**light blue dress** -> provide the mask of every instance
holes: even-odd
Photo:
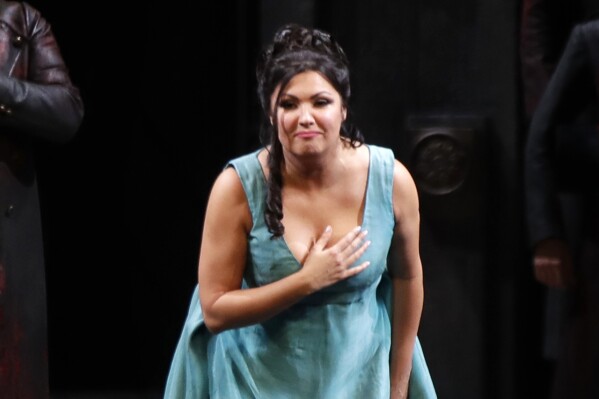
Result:
[[[391,337],[390,310],[392,285],[386,271],[386,263],[394,228],[392,195],[394,156],[391,150],[370,145],[370,163],[362,227],[369,231],[369,239],[373,242],[362,257],[372,264],[361,273],[318,292],[265,322],[212,335],[204,325],[197,289],[193,293],[189,313],[171,365],[165,392],[165,399],[246,399],[250,398],[365,399],[389,399],[389,364]],[[249,252],[243,285],[249,287],[265,285],[295,272],[301,267],[283,239],[272,239],[264,220],[266,182],[256,152],[228,162],[239,175],[249,203],[254,226],[248,236]],[[410,398],[436,398],[435,390],[418,340],[414,349],[412,373],[410,379]]]

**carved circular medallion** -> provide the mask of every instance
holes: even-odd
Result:
[[[468,168],[468,155],[466,150],[462,144],[455,138],[443,131],[439,131],[427,135],[418,142],[414,148],[412,154],[412,173],[416,183],[419,188],[428,193],[438,195],[450,193],[458,188],[464,181],[466,177]]]

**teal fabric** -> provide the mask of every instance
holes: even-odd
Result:
[[[204,326],[197,286],[192,297],[189,313],[172,361],[165,392],[165,399],[325,398],[389,399],[389,354],[391,342],[391,283],[386,271],[386,262],[394,227],[392,195],[394,156],[391,150],[371,145],[367,193],[362,226],[369,231],[370,246],[362,258],[372,263],[365,271],[347,280],[342,281],[312,295],[266,322],[213,335]],[[249,235],[249,253],[243,285],[249,287],[264,285],[298,271],[301,266],[282,239],[272,240],[264,221],[265,179],[256,152],[231,161],[228,165],[234,167],[241,179],[252,213],[253,227]],[[410,380],[410,398],[436,398],[435,390],[418,339],[414,350],[412,374]]]

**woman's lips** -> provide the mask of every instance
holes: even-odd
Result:
[[[295,136],[299,138],[307,139],[316,137],[316,136],[320,135],[320,133],[315,131],[305,131],[301,132],[297,132]]]

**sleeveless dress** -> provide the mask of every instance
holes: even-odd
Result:
[[[198,399],[295,398],[388,399],[390,394],[389,365],[391,338],[391,282],[385,268],[394,228],[392,197],[394,155],[390,149],[369,145],[370,162],[362,227],[369,231],[370,246],[356,264],[368,259],[372,264],[360,274],[319,291],[265,322],[241,328],[228,330],[214,335],[207,330],[203,322],[197,287],[194,291],[188,316],[174,355],[166,384],[165,399]],[[249,203],[253,224],[248,239],[248,254],[243,287],[253,287],[268,284],[297,271],[301,266],[282,238],[272,240],[264,220],[266,181],[256,151],[229,162],[239,175]],[[415,341],[409,398],[436,398],[434,387],[418,340]]]

